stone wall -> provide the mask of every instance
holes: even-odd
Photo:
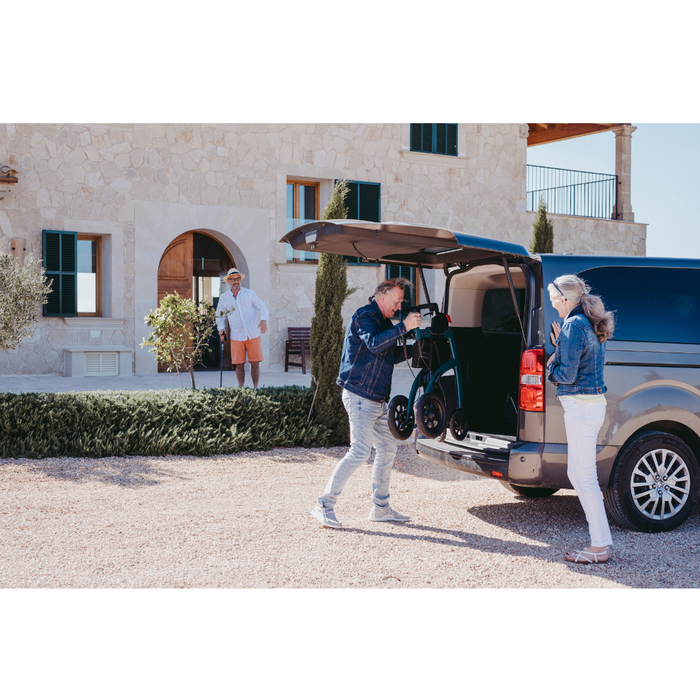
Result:
[[[202,227],[236,252],[236,263],[251,272],[246,282],[268,303],[271,313],[268,335],[264,338],[265,368],[281,368],[287,326],[310,324],[313,309],[315,267],[287,263],[285,247],[277,241],[286,233],[286,178],[305,179],[320,183],[322,206],[337,178],[381,183],[381,219],[431,224],[528,245],[534,216],[525,210],[526,124],[459,124],[457,157],[410,152],[409,124],[250,124],[230,125],[124,124],[120,125],[0,124],[0,161],[17,169],[19,181],[0,205],[0,249],[9,252],[11,238],[26,238],[28,252],[41,256],[41,229],[69,230],[108,236],[112,250],[109,269],[105,271],[111,294],[110,322],[95,319],[76,321],[39,318],[36,334],[16,351],[0,354],[0,374],[64,372],[62,347],[73,345],[126,345],[137,349],[146,333],[142,309],[156,308],[155,281],[163,246],[185,231]],[[628,233],[637,250],[644,248],[641,235],[636,228],[611,230],[586,220],[571,220],[555,239],[570,252],[598,252],[599,241],[629,250]],[[383,275],[383,269],[372,267],[350,268],[350,283],[361,288],[345,305],[343,313],[346,324],[355,308],[365,301]],[[155,364],[136,350],[137,372],[155,372]],[[442,276],[430,274],[428,284],[437,295]],[[613,237],[624,236],[624,245]]]
[[[554,231],[554,254],[612,255],[626,255],[642,256],[646,255],[646,234],[647,224],[632,222],[548,214],[548,218],[552,220]],[[531,231],[537,213],[529,213]]]

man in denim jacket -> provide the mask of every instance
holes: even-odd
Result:
[[[337,383],[343,388],[342,400],[349,417],[351,438],[350,450],[336,465],[323,495],[319,497],[311,514],[326,527],[341,528],[334,511],[335,504],[346,483],[355,470],[368,459],[373,444],[376,451],[372,475],[372,507],[369,517],[371,521],[406,521],[410,518],[389,507],[389,482],[397,445],[388,427],[386,403],[389,399],[394,365],[407,358],[398,342],[402,336],[420,325],[420,313],[411,312],[405,320],[395,325],[390,320],[401,307],[405,286],[412,284],[406,278],[392,278],[379,285],[370,304],[356,310],[346,333]]]

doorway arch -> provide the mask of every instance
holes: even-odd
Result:
[[[206,299],[215,306],[225,286],[223,279],[229,269],[236,266],[235,260],[225,245],[209,232],[201,230],[192,230],[177,236],[166,248],[159,263],[157,281],[157,293],[158,305],[167,294],[178,293],[180,297],[193,299],[197,303]],[[210,340],[210,353],[205,353],[204,366],[197,369],[219,369],[221,347],[218,338],[218,334],[214,331]],[[223,365],[224,369],[231,369],[229,343],[227,339],[224,348]],[[166,371],[165,367],[159,364],[158,372]]]

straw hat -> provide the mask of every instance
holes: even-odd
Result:
[[[224,280],[224,281],[228,281],[230,277],[235,276],[240,276],[242,280],[243,279],[245,278],[245,274],[241,273],[238,269],[234,268],[230,268]]]

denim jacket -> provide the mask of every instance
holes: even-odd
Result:
[[[589,320],[583,312],[581,305],[577,305],[565,318],[555,347],[555,358],[548,370],[548,380],[557,386],[557,396],[579,394],[604,394],[607,390],[604,380],[605,343],[600,343]]]
[[[380,402],[389,400],[394,365],[406,359],[403,346],[396,342],[408,331],[403,322],[393,325],[390,319],[384,317],[377,304],[373,301],[355,312],[346,332],[337,384],[355,394],[374,401]],[[413,347],[408,347],[408,357],[412,357]]]

